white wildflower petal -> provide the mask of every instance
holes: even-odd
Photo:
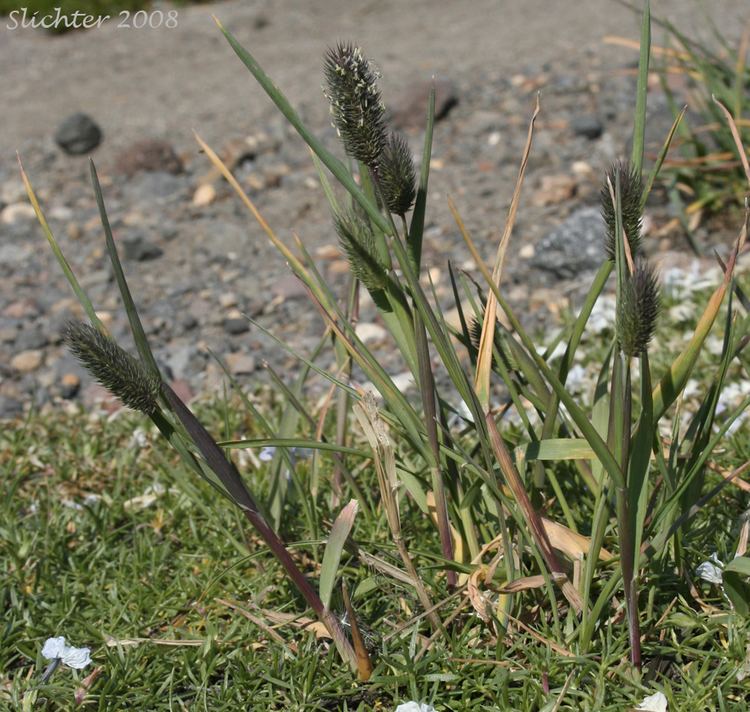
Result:
[[[51,660],[59,658],[62,658],[66,645],[66,639],[61,635],[60,637],[50,638],[46,640],[42,649],[42,656],[46,659]]]
[[[425,703],[420,703],[412,701],[400,704],[395,710],[395,712],[436,712],[435,708]]]
[[[658,693],[645,697],[636,709],[637,710],[652,712],[667,712],[667,706],[668,702],[666,696],[661,692],[656,692]]]
[[[65,646],[61,657],[63,664],[75,669],[82,669],[91,664],[90,649],[86,647],[82,648],[78,648],[70,646]]]
[[[723,564],[718,558],[716,553],[713,553],[710,558],[699,565],[696,569],[696,575],[703,580],[713,584],[721,585],[723,582],[723,577],[722,570]]]

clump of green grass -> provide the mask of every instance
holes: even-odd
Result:
[[[719,49],[713,50],[707,44],[685,35],[670,21],[656,20],[666,35],[666,46],[658,49],[656,67],[666,98],[676,117],[682,113],[681,106],[687,103],[692,120],[685,115],[679,123],[675,145],[677,155],[665,161],[665,174],[672,202],[680,208],[683,226],[690,232],[705,217],[718,214],[740,204],[747,189],[743,162],[737,154],[735,138],[717,101],[729,110],[741,141],[746,147],[750,142],[750,67],[747,62],[750,45],[750,27],[746,28],[737,44],[733,45],[708,21],[710,30]],[[675,92],[671,78],[676,75],[684,81],[684,89]],[[694,249],[700,248],[691,239]]]
[[[271,605],[249,618],[282,647],[268,625],[284,613],[310,610],[360,684],[327,658],[306,661],[308,680],[332,674],[340,708],[370,709],[378,696],[395,701],[402,694],[452,709],[465,709],[467,688],[479,707],[488,703],[509,709],[621,709],[656,688],[675,701],[696,698],[694,685],[708,685],[698,704],[728,709],[735,703],[747,634],[747,528],[726,526],[721,548],[726,562],[718,599],[705,601],[695,569],[710,553],[695,529],[750,466],[743,453],[717,463],[726,432],[750,404],[750,395],[726,415],[718,408],[730,371],[746,369],[747,300],[733,273],[747,237],[748,214],[687,344],[652,371],[652,338],[664,330],[657,280],[642,256],[641,215],[676,127],[647,173],[643,161],[651,17],[646,4],[643,20],[632,155],[606,174],[602,190],[602,265],[573,323],[559,336],[565,350],[559,361],[537,346],[503,296],[501,284],[534,132],[534,112],[505,229],[492,267],[485,265],[454,202],[449,205],[483,280],[482,287],[450,268],[461,328],[451,329],[420,278],[434,116],[434,92],[428,103],[420,169],[384,122],[377,74],[359,47],[341,43],[326,58],[327,93],[349,166],[322,145],[252,56],[222,27],[229,45],[312,150],[332,216],[352,268],[348,290],[336,295],[298,239],[294,250],[281,241],[216,153],[198,136],[198,142],[308,290],[327,327],[313,355],[296,354],[304,367],[292,385],[270,369],[283,403],[277,418],[262,410],[233,382],[255,437],[236,437],[225,416],[225,439],[217,441],[160,375],[121,267],[93,163],[91,171],[107,248],[138,352],[137,366],[113,344],[53,237],[27,176],[23,179],[45,234],[92,325],[69,330],[69,339],[97,379],[147,415],[192,473],[233,503],[250,531],[252,551],[262,541],[285,577]],[[614,282],[613,328],[602,350],[594,398],[584,404],[566,384],[594,309],[611,277]],[[369,292],[396,350],[418,387],[418,399],[407,398],[355,330],[360,285]],[[680,410],[682,396],[721,314],[722,348],[700,380],[706,389],[697,411]],[[241,475],[231,454],[261,448],[274,453],[263,481]],[[305,401],[305,385],[313,372],[330,383],[330,397],[318,408]],[[351,381],[355,367],[374,385],[379,401]],[[336,365],[327,371],[316,363],[325,347],[334,350]],[[269,673],[268,684],[298,692],[299,686]],[[504,410],[512,409],[520,426],[502,430]],[[510,399],[506,408],[497,408],[500,387]],[[729,509],[720,518],[737,522],[740,511]],[[231,621],[247,614],[231,603]]]

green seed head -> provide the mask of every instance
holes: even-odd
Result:
[[[620,349],[629,357],[637,356],[644,352],[654,333],[660,306],[660,295],[656,277],[652,269],[644,259],[638,259],[635,264],[634,274],[626,279],[618,308],[616,329]]]
[[[393,214],[404,216],[411,208],[414,202],[416,194],[416,179],[413,158],[406,139],[401,134],[390,134],[381,157],[378,173],[380,184],[387,209]]]
[[[370,167],[376,167],[386,143],[385,111],[377,81],[379,75],[369,60],[364,58],[361,49],[349,43],[340,43],[334,48],[329,49],[325,60],[324,71],[327,87],[323,90],[331,105],[332,123],[342,140],[347,154]]]
[[[119,399],[128,407],[148,415],[154,413],[158,408],[158,398],[161,382],[158,376],[146,370],[142,363],[124,350],[110,337],[105,335],[91,325],[71,320],[64,329],[63,338],[69,349],[98,382]]]
[[[387,282],[387,271],[378,258],[374,235],[368,222],[352,212],[335,216],[335,227],[339,237],[340,243],[349,260],[352,272],[370,292],[384,289]]]
[[[642,218],[641,203],[643,188],[640,173],[633,168],[629,162],[621,161],[613,164],[608,171],[600,195],[602,215],[606,226],[606,234],[605,249],[609,260],[615,261],[616,249],[615,227],[616,213],[609,185],[614,189],[619,177],[621,207],[622,213],[622,224],[630,246],[631,254],[634,259],[639,250],[641,241]]]

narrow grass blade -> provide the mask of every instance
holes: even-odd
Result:
[[[635,111],[631,161],[635,170],[640,173],[642,170],[645,141],[646,109],[648,85],[648,76],[650,55],[651,33],[650,2],[646,0],[644,4],[641,29],[637,87],[636,92],[636,106]]]
[[[343,549],[353,527],[358,510],[358,501],[354,498],[342,509],[333,524],[324,553],[320,571],[319,590],[321,600],[326,608],[330,610],[330,602],[337,575]]]
[[[478,356],[474,384],[479,402],[485,411],[489,409],[490,385],[490,378],[493,356],[494,335],[495,331],[497,303],[493,292],[488,297],[482,325],[482,331],[478,351]],[[498,249],[492,274],[493,284],[499,288],[507,249],[513,229],[520,199],[523,182],[532,146],[534,123],[540,111],[539,98],[537,94],[536,105],[529,124],[526,142],[503,234]]]
[[[93,160],[89,159],[90,173],[102,225],[105,235],[106,246],[114,274],[129,321],[134,341],[143,362],[146,367],[156,374],[160,372],[148,342],[136,307],[126,280],[115,244],[107,214],[102,192]]]
[[[561,460],[573,460],[582,459],[591,460],[597,457],[587,440],[580,438],[551,438],[533,442],[515,449],[518,454],[523,453],[524,458],[528,461],[541,460],[539,461],[550,460],[554,461]]]
[[[675,134],[684,117],[688,107],[685,104],[676,117],[661,148],[659,153],[646,181],[641,202],[642,210],[645,206],[654,184],[663,164],[670,147]]]
[[[420,273],[423,235],[431,157],[435,110],[435,90],[434,82],[430,89],[428,103],[427,118],[420,174],[420,179],[408,234],[408,243],[414,262],[416,272]]]
[[[103,333],[108,332],[97,315],[90,300],[78,281],[69,264],[52,233],[44,215],[30,181],[24,170],[19,156],[18,161],[22,179],[30,202],[47,240],[64,274],[76,297],[86,313],[91,323]]]

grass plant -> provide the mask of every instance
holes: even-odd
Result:
[[[678,709],[743,709],[750,642],[746,598],[750,566],[744,473],[750,468],[747,439],[727,441],[750,396],[727,413],[719,407],[730,377],[747,378],[747,299],[734,273],[747,239],[748,210],[692,332],[680,349],[651,358],[666,326],[657,279],[646,262],[641,213],[675,131],[670,132],[655,164],[643,164],[651,21],[647,3],[643,15],[632,154],[602,179],[602,264],[582,305],[561,337],[561,358],[533,339],[503,295],[502,281],[540,104],[534,110],[505,227],[493,264],[485,264],[453,200],[450,207],[482,279],[481,285],[451,267],[450,276],[462,327],[450,327],[423,277],[422,251],[430,168],[434,94],[425,108],[425,139],[420,167],[385,123],[377,74],[360,47],[338,44],[325,59],[326,92],[347,161],[326,149],[249,52],[219,24],[231,48],[313,152],[336,231],[351,265],[350,289],[339,295],[321,275],[300,238],[290,248],[277,235],[219,157],[199,136],[198,143],[308,291],[326,326],[318,351],[298,356],[302,373],[291,386],[281,373],[274,377],[279,402],[270,412],[230,379],[239,408],[223,404],[224,438],[212,435],[222,418],[199,419],[163,379],[151,352],[120,262],[95,169],[91,170],[105,242],[139,356],[128,355],[111,340],[52,235],[27,175],[23,178],[42,228],[91,323],[69,327],[68,341],[94,376],[127,404],[145,414],[163,438],[151,446],[167,483],[179,480],[186,494],[166,495],[156,532],[175,531],[175,541],[194,541],[201,561],[189,575],[175,577],[176,561],[154,561],[155,576],[173,577],[162,603],[148,578],[124,590],[156,602],[155,626],[133,643],[120,641],[95,653],[104,682],[91,681],[85,695],[100,705],[159,643],[181,634],[181,670],[163,664],[161,681],[149,669],[153,710],[198,702],[211,710],[251,704],[253,709],[389,709],[401,699],[419,700],[440,709],[577,710],[624,709],[657,689]],[[5,554],[11,583],[6,596],[17,635],[9,664],[23,670],[37,649],[19,638],[40,607],[33,593],[52,584],[33,552],[36,534],[10,528]],[[390,335],[391,345],[417,383],[418,397],[406,396],[356,333],[356,292],[367,291]],[[60,575],[84,597],[99,562],[110,560],[106,537],[122,537],[133,526],[95,509],[76,548],[94,550],[83,574],[80,561]],[[86,462],[95,468],[109,442],[108,475],[96,486],[103,499],[120,501],[134,463],[121,442],[132,419],[101,427]],[[581,357],[590,317],[612,282],[612,329],[600,338],[595,391],[585,400],[566,381]],[[43,685],[15,674],[9,688],[10,699],[55,698],[57,678]],[[696,570],[713,545],[726,562],[719,586],[706,593]],[[22,518],[38,482],[22,472],[4,504]],[[305,400],[305,383],[312,377],[323,378],[338,395],[315,407]],[[254,450],[276,448],[271,468],[246,468]],[[121,589],[101,575],[91,612]],[[57,496],[47,494],[47,532],[65,513]],[[704,390],[698,408],[686,408],[686,387],[697,379]],[[745,149],[731,112],[719,109],[741,157]],[[720,351],[699,373],[707,343],[722,328]],[[143,630],[144,611],[136,606],[118,628]],[[337,365],[328,371],[316,363],[321,349],[333,348]],[[102,629],[72,609],[81,636]],[[355,385],[354,372],[372,382],[378,398]],[[11,451],[22,453],[30,434],[20,429]],[[218,541],[209,541],[197,522],[210,522]],[[79,445],[67,449],[73,480]],[[301,448],[315,453],[309,460],[296,457]],[[509,409],[520,425],[505,426]],[[146,567],[137,555],[128,565]]]

